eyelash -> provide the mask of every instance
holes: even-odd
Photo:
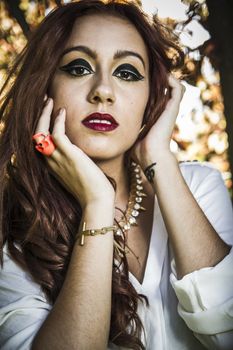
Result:
[[[77,66],[71,66],[66,68],[68,69],[63,69],[71,75],[78,77],[79,77],[91,74],[92,72],[93,74],[93,71],[83,66],[79,65]],[[77,72],[77,69],[83,69],[89,72],[85,74],[82,73],[78,74],[76,74]],[[76,73],[72,73],[72,72],[76,72]]]
[[[115,71],[113,75],[114,76],[115,76],[122,80],[130,82],[135,81],[143,80],[145,78],[139,73],[135,73],[125,68],[118,69],[120,68],[118,67],[115,74]],[[69,65],[59,68],[71,75],[76,77],[80,77],[94,73],[94,71],[84,66],[80,65],[68,66]],[[127,73],[129,78],[129,75],[132,77],[129,79],[121,77],[118,74],[121,73]],[[83,74],[84,73],[75,74],[77,73],[77,69],[81,69],[80,68],[87,71],[89,73]]]
[[[133,72],[129,71],[131,70],[123,69],[124,68],[120,69],[118,67],[117,71],[122,74],[122,73],[126,73],[131,76],[131,79],[127,79],[126,77],[126,79],[122,77],[119,77],[121,79],[127,81],[136,81],[143,80],[143,76],[141,74],[137,74]],[[118,76],[115,72],[114,76],[118,77]]]

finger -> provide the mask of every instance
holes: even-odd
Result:
[[[52,132],[52,136],[55,143],[60,152],[60,154],[71,154],[72,150],[74,146],[69,139],[65,133],[66,112],[65,108],[61,108],[56,118],[55,119],[53,128]],[[60,155],[54,152],[53,156],[58,156]]]
[[[60,150],[56,149],[55,150],[52,155],[52,156],[48,157],[45,157],[46,161],[50,167],[53,171],[54,172],[56,173],[57,169],[58,171],[59,165],[57,164],[59,164],[56,158],[60,157],[59,156],[59,151]],[[54,155],[55,151],[57,153],[57,157],[54,158],[53,155]]]
[[[185,87],[181,84],[179,80],[170,75],[168,79],[169,83],[169,86],[172,88],[171,93],[171,97],[168,102],[165,109],[166,113],[168,112],[178,113],[181,100],[185,91]]]
[[[46,101],[45,107],[44,107],[38,123],[36,129],[35,134],[42,132],[44,133],[48,133],[49,131],[50,122],[52,110],[53,110],[53,101],[51,98],[47,98],[49,99]]]
[[[65,128],[66,112],[65,108],[60,108],[58,114],[56,117],[54,121],[54,124],[52,133],[53,137],[55,135],[64,136],[65,134]]]
[[[170,86],[172,89],[172,97],[177,98],[181,100],[185,91],[185,88],[183,84],[177,79],[174,76],[170,75],[169,76],[168,81]]]

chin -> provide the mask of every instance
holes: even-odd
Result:
[[[93,152],[89,153],[85,152],[94,162],[109,161],[120,157],[123,154],[115,154],[108,152],[98,152],[100,153]]]
[[[133,143],[131,142],[127,142],[127,144],[122,144],[122,142],[116,141],[111,140],[107,138],[90,138],[84,137],[86,138],[79,138],[79,143],[77,138],[72,140],[71,138],[72,143],[77,145],[86,155],[95,161],[103,161],[112,160],[116,158],[122,157],[125,153],[125,152],[131,148]],[[82,140],[80,143],[80,139]]]
[[[91,147],[80,147],[85,154],[95,162],[108,161],[118,158],[124,155],[124,150],[117,149],[113,149],[113,148],[108,146],[103,148],[101,147],[97,149],[95,147],[94,149]]]

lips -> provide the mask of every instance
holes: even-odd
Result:
[[[113,117],[109,114],[101,113],[96,113],[93,113],[87,117],[82,121],[82,124],[86,127],[93,130],[98,131],[106,132],[111,131],[117,128],[119,125]]]

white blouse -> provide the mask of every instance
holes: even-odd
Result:
[[[145,333],[142,340],[148,350],[199,350],[210,349],[233,350],[233,250],[219,263],[213,267],[204,268],[184,276],[181,280],[177,280],[175,264],[171,248],[168,241],[167,233],[157,200],[155,195],[154,218],[151,239],[144,279],[141,285],[131,272],[130,280],[138,292],[147,296],[149,301],[149,308],[143,303],[139,304],[138,311],[145,329]],[[28,350],[35,335],[52,307],[48,302],[39,285],[32,281],[29,275],[20,268],[9,256],[5,245],[4,250],[4,263],[3,268],[0,272],[0,350]],[[233,247],[233,216],[232,207],[228,192],[221,177],[221,173],[207,163],[186,162],[180,164],[181,171],[186,182],[198,203],[212,225],[225,242]],[[108,350],[124,349],[109,342]]]

